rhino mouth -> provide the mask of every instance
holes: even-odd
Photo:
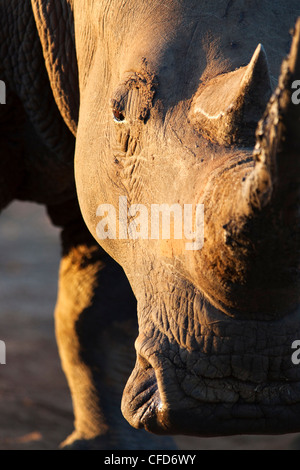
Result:
[[[298,335],[295,320],[298,314],[290,314],[289,320],[269,322],[237,322],[231,319],[215,325],[205,331],[197,349],[193,348],[185,351],[160,332],[147,337],[139,337],[136,345],[138,353],[136,364],[124,391],[122,403],[122,413],[127,420],[134,428],[143,428],[155,434],[179,434],[208,437],[242,434],[282,434],[300,431],[300,365],[293,364],[291,345]],[[158,353],[153,350],[153,344],[159,340],[164,352],[168,344],[168,353]]]
[[[212,381],[205,385],[207,392],[207,400],[188,397],[182,397],[178,399],[178,403],[175,408],[162,402],[157,381],[155,381],[153,369],[149,374],[149,378],[144,382],[140,383],[140,387],[135,387],[137,394],[129,398],[129,403],[124,404],[124,396],[122,409],[124,416],[132,426],[138,429],[142,428],[154,434],[189,435],[203,437],[213,437],[240,434],[279,434],[299,432],[300,428],[300,383],[288,384],[281,382],[270,384],[246,384],[241,395],[245,394],[245,389],[249,396],[255,397],[251,403],[246,398],[240,398],[233,402],[227,401],[228,394],[236,394],[240,384],[236,381]],[[218,402],[213,402],[208,399],[210,393],[216,394],[219,390]],[[201,383],[198,388],[202,388]],[[224,399],[222,403],[222,394]]]
[[[139,365],[136,366],[127,385],[123,396],[122,405],[122,411],[125,416],[132,426],[138,429],[143,428],[151,432],[155,432],[154,428],[157,428],[157,432],[159,432],[159,426],[154,424],[162,421],[158,418],[162,404],[156,376],[154,370],[149,364],[144,368]]]

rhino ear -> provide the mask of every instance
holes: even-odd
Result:
[[[44,59],[55,101],[61,114],[72,133],[76,136],[79,108],[79,91],[74,29],[72,0],[31,0],[32,6],[39,35],[43,51]]]

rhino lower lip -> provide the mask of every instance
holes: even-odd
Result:
[[[142,428],[154,434],[180,434],[210,437],[238,434],[280,434],[299,431],[300,409],[300,385],[298,381],[292,384],[276,383],[269,385],[246,384],[256,398],[250,404],[241,399],[233,403],[213,403],[192,399],[178,399],[176,408],[162,403],[154,369],[147,369],[148,377],[145,377],[145,371],[141,372],[145,379],[135,389],[136,395],[129,397],[126,392],[123,402],[129,399],[130,405],[123,403],[123,411],[126,418],[135,428]],[[238,389],[242,384],[235,380],[234,386]],[[216,380],[216,388],[219,382]]]
[[[151,356],[152,367],[146,359],[138,355],[137,363],[128,382],[124,391],[122,403],[122,410],[125,417],[134,428],[143,428],[150,432],[157,434],[180,434],[202,436],[214,436],[240,434],[280,434],[300,431],[300,383],[298,369],[294,370],[291,362],[289,377],[274,372],[272,364],[269,371],[262,371],[260,375],[238,377],[215,374],[209,377],[195,371],[189,375],[187,369],[177,368],[168,360]],[[222,360],[225,365],[228,359],[222,356]],[[260,354],[255,357],[259,364]],[[294,379],[290,376],[294,373]],[[270,357],[271,363],[274,358]],[[281,361],[285,360],[282,356]]]

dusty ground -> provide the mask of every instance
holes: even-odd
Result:
[[[0,217],[0,340],[6,341],[7,353],[7,365],[0,365],[0,450],[39,450],[56,449],[60,443],[72,429],[72,409],[68,390],[64,376],[61,371],[54,335],[53,310],[56,298],[57,276],[59,261],[59,252],[58,231],[50,225],[43,208],[33,204],[15,203]],[[212,439],[178,438],[178,443],[182,449],[250,449],[283,450],[299,448],[299,435],[286,435],[274,437],[270,436],[217,438]]]

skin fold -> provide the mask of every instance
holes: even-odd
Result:
[[[0,79],[7,83],[7,105],[0,107],[1,170],[0,209],[15,199],[36,201],[46,206],[52,222],[61,228],[62,252],[57,306],[55,312],[57,339],[63,368],[69,383],[74,407],[75,431],[62,445],[68,449],[171,449],[174,445],[168,435],[179,434],[206,436],[299,432],[300,412],[300,369],[291,362],[293,340],[299,338],[299,205],[300,110],[291,104],[291,85],[300,75],[300,14],[299,0],[196,1],[68,0],[9,1],[0,3],[1,43]],[[202,249],[191,251],[173,234],[167,239],[98,239],[99,205],[108,204],[118,209],[120,197],[126,197],[128,205],[141,204],[150,212],[152,204],[204,204],[204,241]]]

